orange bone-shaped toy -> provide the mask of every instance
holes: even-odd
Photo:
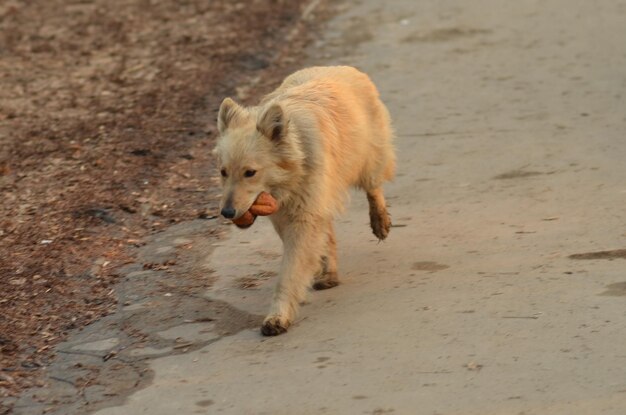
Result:
[[[273,214],[278,208],[276,200],[274,199],[272,195],[266,192],[261,192],[249,210],[245,212],[242,216],[234,220],[233,223],[240,228],[248,228],[253,224],[257,216],[267,216]]]

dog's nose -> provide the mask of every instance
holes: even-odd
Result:
[[[221,213],[225,218],[230,219],[234,218],[236,214],[236,210],[234,208],[230,207],[224,207],[221,211]]]

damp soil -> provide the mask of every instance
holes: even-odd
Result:
[[[626,259],[626,249],[618,249],[612,250],[591,252],[583,253],[573,254],[569,256],[570,259],[581,260],[589,260],[604,259],[608,260],[619,259]]]
[[[434,272],[444,270],[450,267],[448,265],[442,264],[432,261],[422,261],[418,262],[414,262],[411,268],[413,270]]]

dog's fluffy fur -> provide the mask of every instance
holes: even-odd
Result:
[[[223,184],[222,213],[237,218],[247,211],[259,193],[266,190],[276,198],[279,208],[270,218],[284,245],[284,253],[278,282],[269,314],[264,321],[261,332],[267,336],[283,333],[292,323],[310,285],[319,290],[338,285],[335,236],[332,221],[343,210],[349,187],[355,186],[365,191],[369,202],[370,220],[373,232],[381,240],[387,237],[391,223],[386,207],[382,187],[383,182],[394,178],[395,159],[389,113],[379,97],[378,91],[367,75],[351,67],[314,67],[298,71],[285,79],[279,88],[264,98],[258,106],[244,108],[227,97],[221,105],[218,117],[219,139],[215,150],[221,171]]]

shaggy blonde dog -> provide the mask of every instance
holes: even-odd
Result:
[[[333,218],[343,210],[349,187],[354,186],[365,190],[369,204],[370,221],[373,232],[381,240],[387,237],[391,223],[386,207],[382,183],[393,178],[395,170],[395,159],[389,113],[379,97],[378,91],[367,75],[351,67],[314,67],[301,70],[286,78],[279,88],[264,98],[258,106],[244,108],[227,97],[221,105],[218,117],[219,139],[215,150],[222,175],[223,195],[220,208],[223,216],[235,220],[247,211],[261,192],[268,192],[277,200],[279,208],[270,218],[284,245],[284,254],[277,284],[270,311],[262,326],[263,335],[276,335],[286,331],[295,318],[300,303],[304,301],[308,288],[325,289],[338,285],[335,235],[333,225]]]

